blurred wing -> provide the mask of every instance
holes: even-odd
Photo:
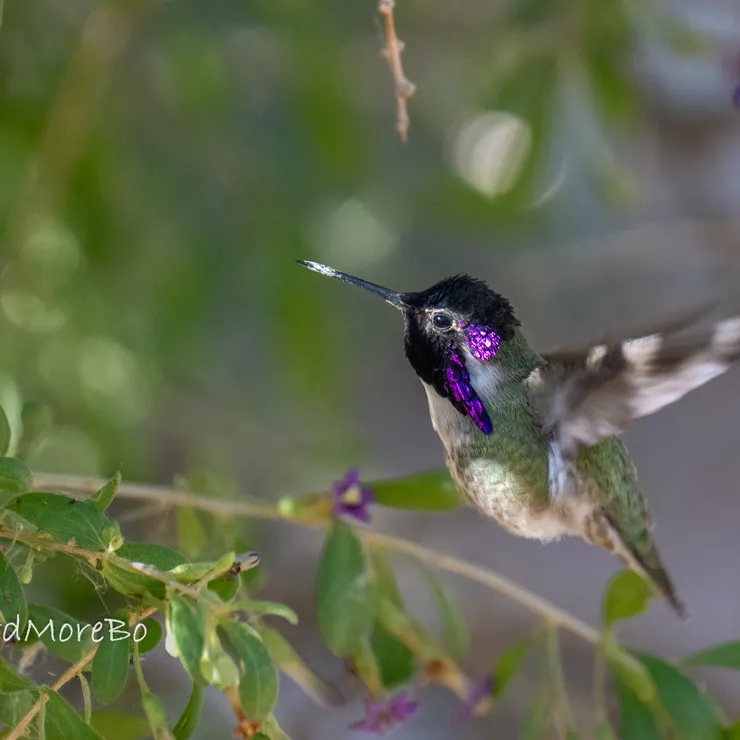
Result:
[[[600,344],[580,352],[560,352],[542,356],[546,363],[529,377],[530,400],[551,440],[550,468],[552,493],[566,492],[572,480],[573,466],[582,448],[621,433],[632,420],[652,414],[726,371],[731,364],[740,358],[740,316],[717,322],[700,336],[690,339],[679,339],[671,334],[659,333],[611,344]]]

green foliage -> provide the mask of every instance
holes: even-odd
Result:
[[[204,701],[203,687],[198,683],[194,682],[192,688],[190,698],[182,714],[173,728],[173,734],[176,740],[189,740],[193,735],[197,728]]]
[[[695,653],[689,656],[682,661],[685,666],[704,666],[721,667],[740,670],[740,640],[736,640],[716,645],[704,650]]]
[[[45,691],[48,698],[44,710],[44,737],[48,740],[68,740],[73,737],[77,740],[104,740],[101,735],[90,726],[86,724],[77,711],[64,699],[57,693],[53,691]]]
[[[13,496],[30,490],[32,483],[32,476],[29,468],[21,459],[10,457],[0,457],[0,497],[0,502],[4,503]]]
[[[646,668],[655,684],[660,702],[672,720],[674,728],[682,740],[698,740],[702,738],[717,737],[720,730],[720,721],[717,709],[703,692],[699,689],[675,667],[656,657],[642,652],[638,657]]]
[[[412,678],[416,670],[416,660],[413,652],[403,643],[396,638],[381,624],[376,624],[371,639],[371,645],[380,669],[382,684],[387,689],[393,689],[406,683]]]
[[[502,653],[495,664],[493,671],[494,682],[493,687],[494,696],[497,698],[501,697],[524,663],[532,647],[535,637],[534,635],[530,635],[514,644]]]
[[[93,504],[55,493],[32,492],[20,495],[6,504],[9,509],[33,524],[41,531],[49,535],[57,542],[63,544],[73,544],[78,547],[93,550],[105,551],[109,548],[115,549],[122,544],[120,527],[106,516]],[[74,515],[67,513],[71,508],[75,508]]]
[[[110,630],[105,632],[96,652],[92,664],[92,689],[95,697],[101,704],[109,704],[115,701],[126,686],[129,670],[131,651],[131,639],[113,634]],[[117,618],[127,624],[128,620],[128,610],[116,614]]]
[[[370,634],[373,624],[371,591],[365,555],[362,546],[350,526],[337,518],[325,543],[318,570],[316,588],[317,609],[319,626],[329,649],[338,657],[349,657],[357,651],[361,644]]]
[[[445,511],[459,508],[462,504],[462,500],[449,474],[446,470],[422,472],[411,476],[394,479],[389,479],[367,482],[367,487],[373,491],[377,503],[388,507],[424,511]]]
[[[148,723],[142,718],[116,711],[107,710],[94,710],[91,715],[90,726],[106,740],[146,740],[150,735]]]
[[[653,591],[649,584],[638,574],[630,570],[626,570],[619,573],[613,578],[608,587],[604,598],[603,613],[604,628],[610,628],[615,622],[635,617],[646,611],[653,595]]]
[[[111,504],[116,494],[119,485],[121,481],[121,474],[119,469],[111,479],[87,501],[101,511],[105,511]]]

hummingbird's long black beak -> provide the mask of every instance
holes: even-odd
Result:
[[[404,309],[405,305],[400,295],[396,292],[386,288],[361,279],[345,273],[340,272],[329,267],[315,262],[299,260],[299,264],[311,270],[326,276],[339,279],[343,281],[360,287],[381,297],[387,302],[400,310]]]

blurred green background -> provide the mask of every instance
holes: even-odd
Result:
[[[373,2],[278,0],[199,2],[6,0],[0,36],[0,402],[13,420],[29,398],[53,410],[54,428],[29,460],[33,468],[49,472],[109,475],[120,465],[125,479],[167,483],[176,475],[208,470],[248,494],[267,499],[324,488],[355,464],[368,476],[410,473],[443,465],[422,392],[402,356],[399,317],[370,299],[301,270],[295,259],[315,259],[400,290],[420,289],[453,272],[475,273],[512,298],[534,341],[544,346],[588,339],[608,329],[622,330],[718,295],[737,308],[739,164],[738,113],[731,108],[740,21],[735,3],[571,2],[400,2],[395,15],[408,77],[417,84],[407,145],[395,135],[392,79],[381,55],[382,29]],[[697,619],[681,629],[657,605],[632,635],[655,650],[736,637],[740,610],[731,544],[740,520],[735,505],[737,373],[628,435],[651,496],[662,547]],[[598,616],[598,596],[615,564],[574,542],[543,548],[516,540],[468,511],[447,515],[379,515],[378,523],[498,568],[591,620]],[[300,610],[302,649],[326,674],[340,682],[342,671],[316,639],[310,583],[297,571],[317,556],[317,537],[270,525],[253,533],[271,573],[267,590]],[[484,671],[496,651],[516,634],[518,616],[509,605],[463,585],[459,589],[480,647],[470,670]],[[361,707],[327,714],[286,683],[277,717],[296,738],[342,737]],[[447,736],[455,703],[447,696],[397,733],[404,738]],[[493,726],[512,733],[527,701],[526,685],[507,711],[454,730],[458,738],[488,737]],[[147,660],[175,708],[187,699],[164,654]],[[172,539],[177,523],[164,516],[129,528],[137,538]],[[229,736],[230,718],[219,704],[201,737]],[[77,578],[66,602],[96,604],[90,584]],[[588,708],[588,677],[576,670],[575,684]],[[583,646],[574,646],[568,658],[578,667]],[[409,583],[421,614],[429,606]],[[731,703],[733,685],[717,684]]]

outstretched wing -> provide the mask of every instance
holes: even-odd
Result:
[[[572,482],[573,466],[582,448],[621,433],[632,420],[652,414],[726,371],[732,363],[740,359],[740,316],[718,322],[699,336],[684,338],[668,333],[657,333],[631,340],[597,345],[580,352],[561,352],[543,356],[545,365],[533,372],[528,381],[532,405],[540,417],[544,431],[551,438],[550,473],[551,494],[568,493]]]

